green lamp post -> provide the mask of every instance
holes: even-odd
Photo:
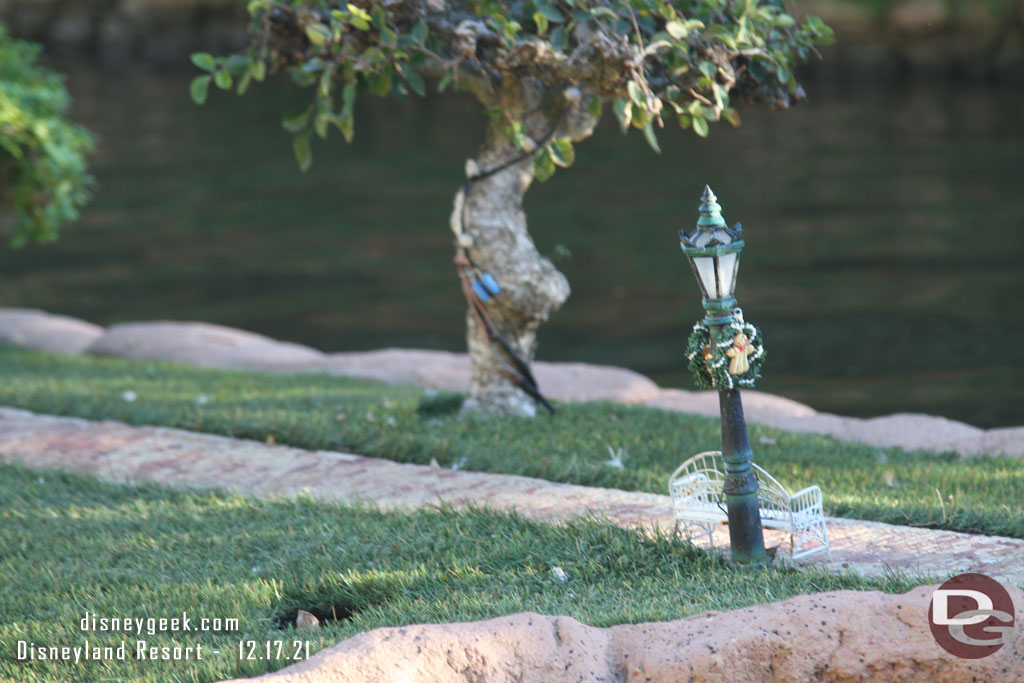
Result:
[[[720,405],[723,461],[727,464],[723,490],[726,498],[732,562],[743,565],[767,564],[770,559],[765,549],[758,502],[758,482],[751,468],[752,453],[745,423],[739,386],[754,386],[764,354],[759,331],[744,320],[734,295],[740,256],[744,245],[741,225],[727,227],[715,194],[706,186],[702,197],[696,229],[689,235],[680,229],[681,248],[688,258],[702,291],[705,318],[693,328],[687,354],[699,386],[718,389]]]

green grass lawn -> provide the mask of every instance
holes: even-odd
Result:
[[[211,681],[226,677],[254,675],[289,664],[286,659],[254,660],[239,658],[239,642],[256,640],[262,653],[267,641],[285,641],[284,655],[292,655],[295,641],[309,641],[309,654],[359,632],[380,626],[483,619],[525,610],[568,615],[595,626],[680,618],[711,609],[726,610],[824,590],[855,589],[905,592],[920,580],[896,576],[873,580],[818,571],[728,570],[721,558],[665,536],[650,538],[590,519],[559,528],[496,512],[435,509],[397,514],[304,500],[257,500],[219,493],[109,484],[68,474],[0,464],[0,681]],[[196,629],[200,619],[238,619],[237,630],[205,632],[103,633],[79,629],[86,612],[98,618],[169,619],[186,613]],[[92,647],[113,647],[128,642],[128,659],[98,662],[16,661],[18,640],[41,646],[83,646],[87,639]],[[145,640],[147,648],[203,646],[203,661],[170,662],[135,659],[136,640]],[[320,631],[295,631],[290,625],[299,608],[329,619]],[[555,566],[565,571],[565,583],[556,576]]]
[[[435,459],[442,465],[471,470],[519,474],[563,482],[667,494],[667,477],[680,462],[696,452],[717,448],[720,440],[718,420],[614,403],[561,404],[555,417],[460,420],[455,416],[462,396],[321,375],[279,375],[211,370],[156,362],[49,355],[0,346],[0,403],[46,413],[167,426],[288,444],[313,449],[340,450],[399,461],[426,464]],[[1024,537],[1024,472],[1020,460],[1003,457],[961,458],[952,453],[908,452],[843,442],[827,437],[749,425],[756,461],[794,491],[812,483],[822,486],[827,514],[896,523]],[[626,454],[623,469],[607,466],[609,446]],[[124,400],[125,391],[135,392],[136,401]]]

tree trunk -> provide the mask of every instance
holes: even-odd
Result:
[[[537,328],[564,303],[570,292],[568,280],[549,260],[538,252],[528,230],[522,200],[534,176],[532,154],[489,176],[470,182],[457,194],[452,219],[453,231],[463,233],[469,257],[480,270],[491,275],[501,288],[500,293],[483,304],[496,330],[523,361],[531,362],[537,349]],[[463,406],[463,413],[536,415],[536,402],[516,384],[512,361],[499,344],[491,344],[471,308],[467,313],[467,344],[472,367],[469,395]],[[527,134],[541,145],[556,127],[559,135],[580,139],[590,134],[596,121],[584,115],[580,126],[579,103],[563,105],[561,113],[543,113],[540,105],[545,94],[540,84],[522,81],[503,84],[501,96],[503,110],[525,121]],[[484,174],[524,155],[508,141],[501,127],[494,125],[475,162],[467,162],[467,177]],[[575,126],[564,111],[568,108],[577,111]]]

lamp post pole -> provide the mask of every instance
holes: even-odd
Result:
[[[770,563],[770,558],[765,549],[757,495],[758,485],[756,477],[751,468],[752,452],[745,422],[739,385],[747,367],[746,341],[740,340],[735,353],[724,352],[734,359],[738,353],[743,356],[742,363],[730,362],[726,384],[716,383],[719,395],[723,457],[726,471],[723,489],[726,500],[732,562],[739,565],[760,565]],[[691,264],[704,295],[702,302],[706,314],[701,324],[710,332],[704,363],[711,363],[715,352],[725,347],[733,347],[733,336],[742,337],[734,331],[744,322],[733,295],[738,269],[740,252],[744,246],[741,227],[728,228],[721,214],[721,207],[710,188],[706,186],[702,200],[697,228],[690,236],[680,231],[681,245]]]

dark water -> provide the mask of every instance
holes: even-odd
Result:
[[[577,166],[530,190],[527,203],[532,232],[542,253],[563,245],[573,256],[559,264],[571,281],[574,295],[541,334],[540,359],[618,364],[646,373],[664,385],[690,387],[681,351],[690,326],[701,315],[698,290],[678,246],[677,229],[693,227],[703,184],[711,183],[730,222],[743,221],[747,240],[737,293],[748,319],[763,327],[770,357],[760,388],[809,403],[820,410],[866,416],[901,411],[929,412],[984,426],[1024,424],[1020,341],[1024,338],[1024,90],[954,84],[867,86],[821,78],[808,83],[814,102],[788,113],[747,109],[741,129],[718,124],[707,141],[668,126],[662,135],[663,156],[652,154],[639,135],[621,136],[611,121],[577,150]],[[303,103],[304,95],[281,85],[254,89],[243,99],[220,93],[199,109],[186,97],[190,73],[105,72],[97,68],[58,64],[69,71],[76,116],[101,136],[93,167],[103,188],[83,218],[54,245],[0,252],[0,305],[39,307],[105,323],[146,319],[196,319],[236,326],[332,351],[394,346],[460,350],[465,313],[453,268],[447,217],[463,163],[480,142],[484,116],[470,100],[450,98],[401,102],[368,99],[359,106],[356,143],[320,142],[313,170],[304,176],[294,166],[288,136],[277,126],[280,113]]]

